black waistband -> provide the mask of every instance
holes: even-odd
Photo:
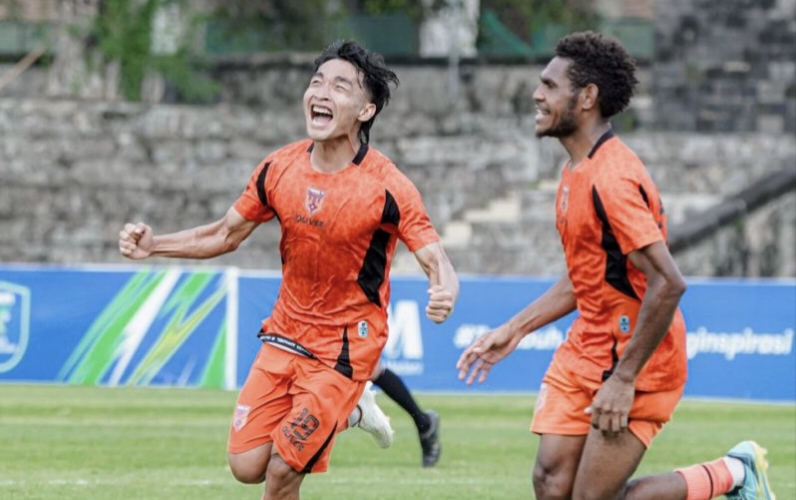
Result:
[[[316,356],[304,346],[293,340],[276,334],[261,332],[257,335],[262,342],[270,344],[309,358],[316,359]]]

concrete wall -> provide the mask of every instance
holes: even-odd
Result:
[[[270,150],[303,136],[303,120],[298,108],[286,106],[283,110],[223,104],[208,107],[29,99],[0,99],[0,258],[4,261],[78,263],[85,262],[120,263],[115,240],[124,221],[145,220],[161,233],[205,223],[221,217],[242,190],[253,168]],[[477,115],[436,106],[407,105],[413,82],[426,80],[415,74],[373,128],[374,146],[388,153],[418,186],[458,268],[463,272],[554,274],[564,269],[552,220],[555,181],[563,152],[555,141],[535,139],[529,121],[506,113],[499,116]],[[622,136],[643,157],[659,184],[673,224],[735,192],[767,173],[794,163],[796,146],[789,135],[657,133],[633,132]],[[796,224],[792,202],[784,201],[763,219],[750,217],[742,234],[749,240],[749,252],[760,251],[761,257],[746,257],[748,261],[764,259],[767,246],[756,246],[753,241],[787,238]],[[237,253],[213,262],[274,270],[279,267],[277,224],[264,225]],[[792,245],[782,244],[780,265],[720,266],[729,273],[793,275]],[[717,262],[693,255],[689,274],[715,275]],[[403,253],[396,264],[396,271],[418,271],[411,257]],[[510,71],[501,80],[511,80]],[[771,216],[780,222],[771,226]]]
[[[221,61],[213,71],[224,86],[216,104],[202,106],[168,105],[169,92],[156,104],[51,97],[46,67],[29,70],[0,93],[0,261],[73,263],[120,263],[116,237],[125,220],[146,220],[160,233],[194,226],[220,218],[242,190],[249,175],[260,159],[275,148],[305,136],[300,102],[309,74],[312,56],[294,54]],[[673,226],[733,194],[771,172],[796,166],[796,0],[714,1],[662,0],[654,2],[659,57],[653,65],[639,68],[640,85],[630,111],[616,123],[635,123],[635,129],[620,132],[647,164],[660,189]],[[372,144],[388,154],[417,185],[458,269],[463,272],[556,275],[564,268],[553,220],[554,189],[564,152],[555,140],[534,138],[532,93],[542,67],[526,65],[487,65],[465,60],[457,70],[429,62],[394,66],[402,82],[372,131]],[[689,275],[796,276],[794,195],[773,202],[677,257]],[[252,268],[278,269],[278,228],[274,222],[259,229],[237,253],[212,262]],[[419,272],[413,258],[402,251],[395,264],[396,272]]]

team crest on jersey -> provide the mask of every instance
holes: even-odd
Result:
[[[357,328],[359,337],[361,338],[365,338],[368,334],[369,329],[367,321],[363,321],[365,320],[359,322]]]
[[[307,193],[304,204],[308,211],[310,215],[312,215],[321,209],[321,208],[326,192],[322,190],[311,187],[307,187]]]
[[[562,212],[566,212],[568,204],[569,190],[569,186],[563,186],[562,191],[560,206]]]
[[[235,431],[239,431],[246,425],[249,413],[251,408],[247,405],[236,405],[233,420],[233,427]]]
[[[622,315],[619,319],[619,328],[622,333],[626,334],[630,332],[631,328],[631,322],[628,316],[624,315]]]

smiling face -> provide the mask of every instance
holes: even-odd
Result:
[[[547,66],[540,75],[540,83],[533,95],[537,111],[535,118],[536,125],[535,130],[537,137],[550,137],[565,138],[575,133],[579,127],[578,120],[578,106],[580,91],[572,91],[572,83],[567,74],[567,70],[570,64],[568,60],[556,57]]]
[[[310,138],[317,142],[324,142],[342,138],[356,137],[361,124],[370,119],[376,111],[362,83],[362,76],[355,66],[349,62],[341,59],[331,59],[321,65],[313,76],[305,93],[303,101],[307,133]]]

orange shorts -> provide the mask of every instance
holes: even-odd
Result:
[[[366,382],[353,381],[317,360],[283,350],[268,344],[263,344],[251,368],[246,381],[238,397],[229,436],[228,449],[229,453],[241,453],[270,442],[274,442],[274,450],[295,470],[301,472],[325,472],[328,468],[330,453],[334,443],[336,433],[345,429],[348,417],[355,407],[363,391]]]
[[[535,407],[531,431],[538,434],[575,435],[587,435],[591,425],[591,416],[585,412],[602,384],[598,382],[584,378],[569,370],[554,360],[543,379]],[[684,386],[673,390],[653,392],[636,391],[634,401],[629,414],[628,429],[634,435],[648,448],[665,423],[669,421],[683,394]]]

